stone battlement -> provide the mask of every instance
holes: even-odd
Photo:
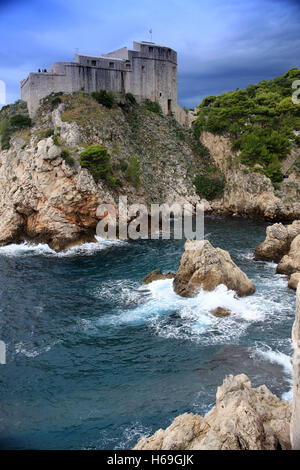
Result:
[[[47,71],[32,73],[25,79],[21,81],[21,98],[27,102],[30,116],[34,117],[41,99],[52,93],[60,92],[71,93],[81,90],[89,93],[103,89],[114,92],[125,93],[132,93],[139,103],[146,99],[158,102],[165,114],[173,113],[177,120],[183,124],[187,123],[187,113],[180,108],[177,101],[177,53],[170,48],[150,42],[133,42],[133,50],[125,47],[109,53],[96,56],[76,53],[74,62],[55,62]]]

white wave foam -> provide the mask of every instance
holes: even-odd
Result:
[[[152,432],[151,428],[143,425],[138,422],[135,422],[125,428],[122,434],[119,445],[115,448],[118,449],[127,449],[131,447],[137,443],[140,439],[144,437],[148,437]]]
[[[195,298],[184,298],[177,295],[174,291],[172,285],[172,279],[154,281],[148,285],[146,290],[145,286],[134,290],[140,297],[140,301],[136,307],[128,309],[121,308],[115,314],[103,317],[97,320],[97,325],[126,325],[130,324],[137,325],[146,323],[160,335],[166,337],[196,339],[205,334],[209,335],[209,342],[219,342],[229,338],[240,337],[251,322],[263,320],[265,316],[261,303],[237,298],[234,292],[229,290],[223,284],[210,292],[201,290]],[[210,311],[218,307],[222,307],[231,311],[230,317],[222,318],[216,318]],[[145,297],[141,295],[148,291],[149,295]]]
[[[66,257],[80,254],[83,255],[91,255],[99,251],[115,246],[125,245],[129,243],[123,240],[113,239],[106,239],[96,236],[97,242],[93,242],[85,243],[81,245],[75,246],[65,251],[60,252],[56,252],[50,248],[47,244],[34,244],[29,242],[25,242],[18,244],[11,244],[6,246],[0,247],[0,256],[16,257],[33,256],[39,256],[43,255],[45,256]]]
[[[283,369],[286,379],[290,386],[290,389],[282,394],[282,400],[292,401],[293,397],[293,374],[292,357],[277,350],[273,350],[264,344],[264,348],[255,348],[253,355],[257,357],[260,357],[267,360],[272,363],[279,364]]]
[[[53,344],[42,347],[39,350],[35,349],[31,349],[22,342],[16,344],[15,347],[15,353],[18,354],[24,355],[26,357],[30,358],[34,358],[38,356],[43,353],[50,351],[54,345],[58,344],[59,341],[54,341]]]

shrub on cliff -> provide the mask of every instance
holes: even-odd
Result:
[[[16,129],[20,129],[24,128],[29,127],[32,125],[32,121],[31,120],[28,116],[20,114],[16,114],[10,118],[10,124],[12,128]]]
[[[140,163],[138,159],[134,156],[130,156],[129,158],[129,162],[126,170],[125,171],[125,175],[128,180],[133,183],[136,187],[140,186],[141,183],[140,178]]]
[[[279,173],[280,161],[288,155],[292,145],[298,145],[297,138],[292,130],[300,130],[300,105],[292,103],[292,85],[293,81],[300,78],[300,69],[292,69],[284,75],[269,81],[262,81],[255,85],[249,85],[246,89],[227,92],[215,97],[211,96],[204,99],[198,109],[198,116],[194,126],[198,138],[203,130],[219,135],[225,134],[232,138],[232,151],[241,150],[241,159],[243,163],[252,166],[256,163],[263,165],[265,175],[270,177],[276,183],[280,177]],[[270,165],[274,162],[270,171]]]
[[[112,173],[112,168],[110,164],[110,155],[105,147],[101,145],[91,145],[84,150],[81,154],[80,159],[80,164],[82,168],[87,168],[93,177],[96,183],[97,183],[101,180],[105,181],[109,186],[114,187],[117,185],[116,180]]]
[[[10,139],[11,135],[14,131],[23,129],[31,126],[32,122],[30,118],[26,115],[22,114],[15,114],[9,118],[5,118],[0,121],[0,126],[1,146],[1,150],[5,150],[9,149],[10,145]]]
[[[160,115],[162,114],[162,110],[160,105],[159,104],[159,103],[152,101],[148,99],[147,98],[144,102],[145,107],[147,110]]]
[[[223,178],[218,178],[210,177],[203,175],[198,175],[195,179],[194,184],[196,189],[196,193],[198,194],[200,198],[204,198],[209,201],[218,198],[216,197],[221,197],[224,191],[225,184]]]
[[[0,126],[1,144],[1,150],[5,150],[9,149],[10,145],[10,139],[11,133],[9,119],[4,119],[0,122]]]
[[[135,105],[136,104],[136,100],[133,94],[129,92],[125,94],[125,98],[127,102],[128,101],[131,105]]]
[[[99,90],[101,91],[91,93],[91,96],[99,103],[110,109],[114,106],[115,102],[115,100],[113,94],[104,90]]]
[[[74,160],[72,156],[71,156],[69,151],[65,149],[61,152],[61,156],[69,166],[73,167],[75,162]]]

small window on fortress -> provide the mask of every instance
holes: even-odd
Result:
[[[143,72],[144,70],[145,72],[145,66],[143,64],[141,68]]]
[[[126,67],[129,68],[131,67],[131,64],[128,60],[126,63]]]
[[[149,52],[153,52],[153,47],[149,47]]]
[[[109,66],[110,68],[114,68],[114,62],[109,62]]]
[[[96,66],[96,60],[92,60],[92,66]]]

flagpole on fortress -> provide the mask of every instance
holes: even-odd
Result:
[[[151,42],[153,42],[152,39],[152,27],[149,31],[151,39]]]

